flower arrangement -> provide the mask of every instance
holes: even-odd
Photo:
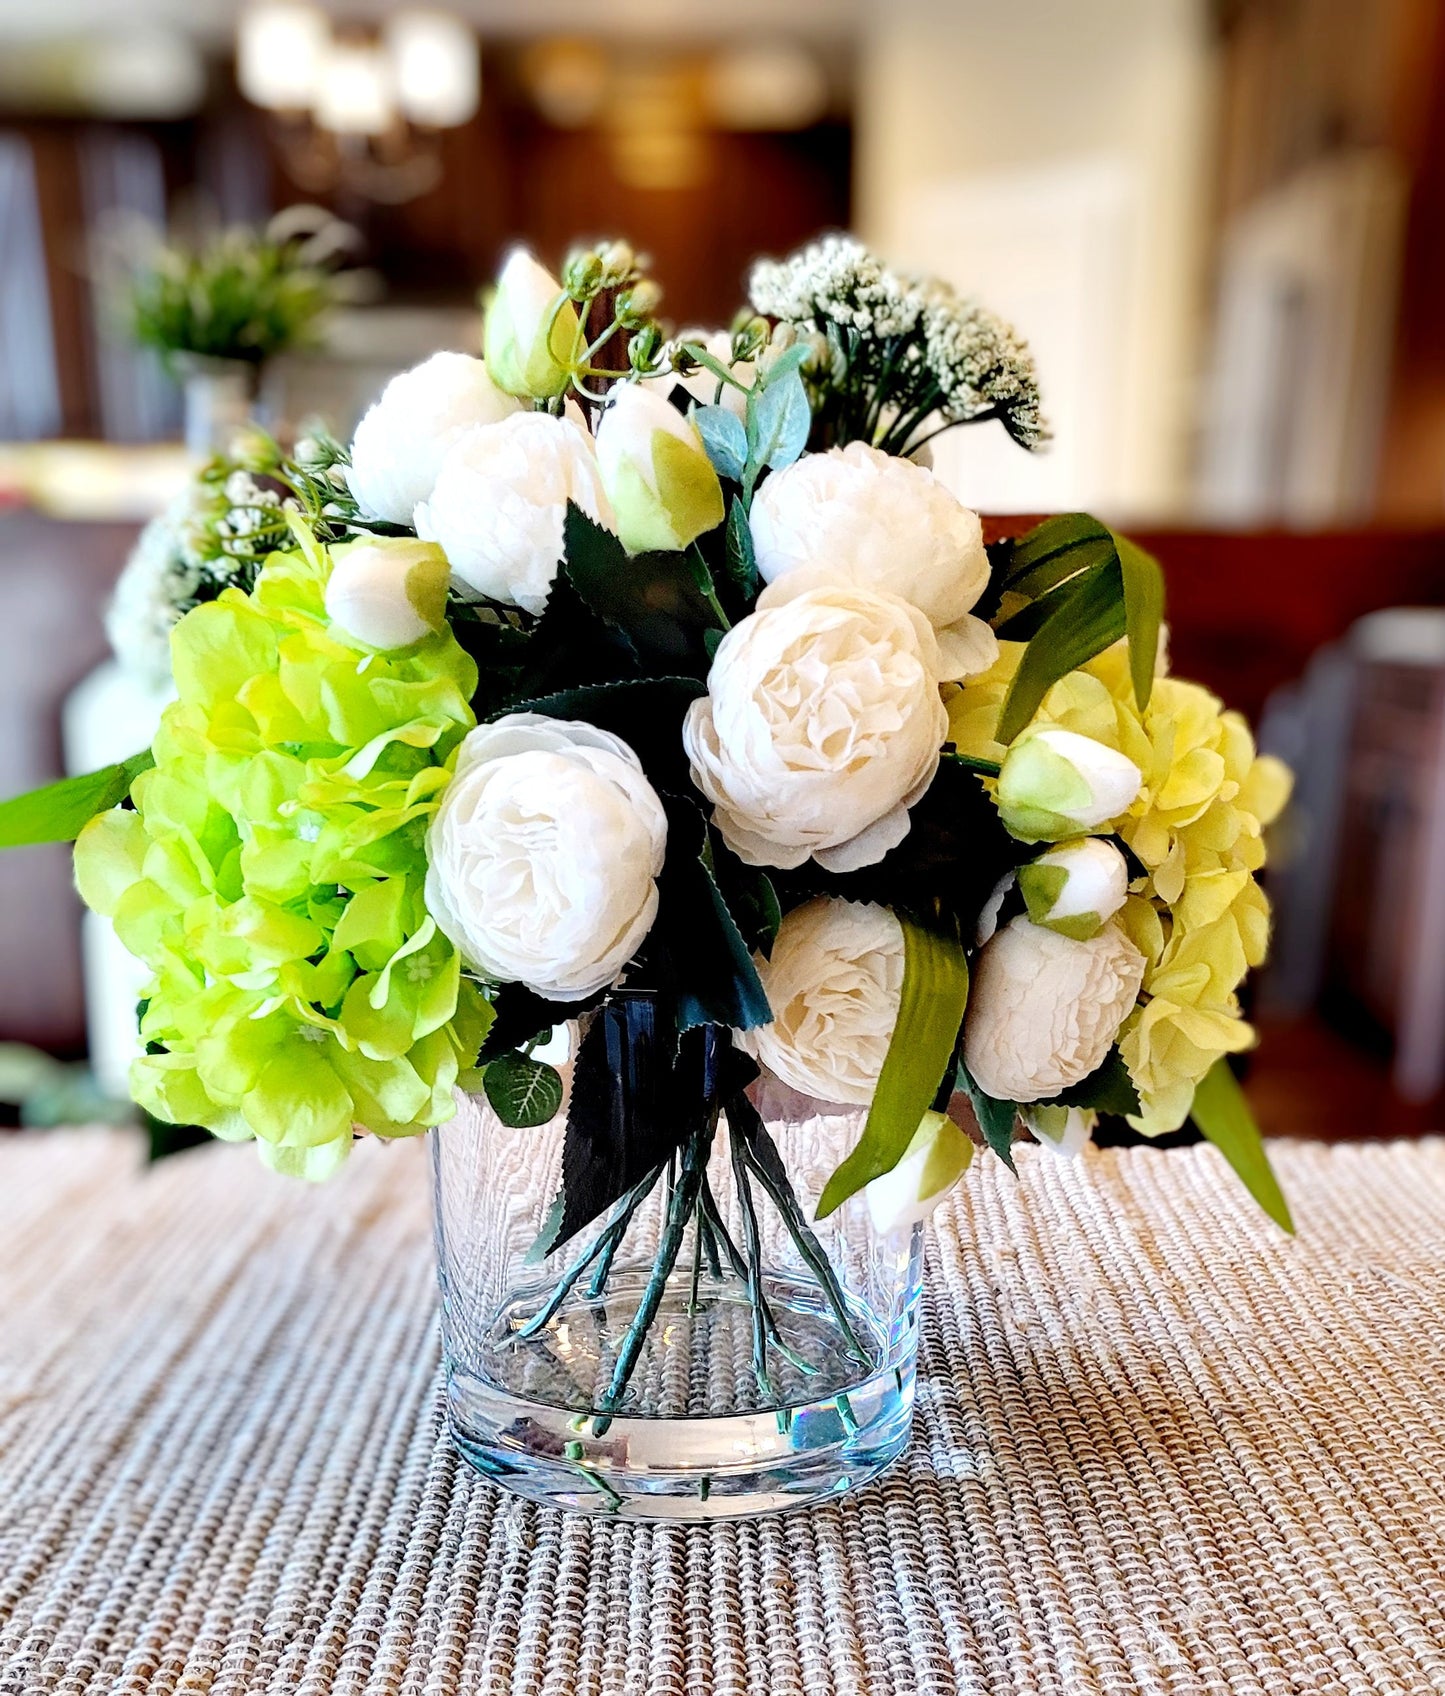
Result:
[[[79,889],[150,969],[133,1090],[149,1112],[255,1143],[273,1167],[315,1178],[345,1159],[356,1132],[408,1136],[447,1120],[458,1088],[481,1091],[504,1124],[536,1126],[563,1112],[566,1084],[536,1049],[555,1026],[583,1020],[567,1122],[567,1180],[543,1245],[552,1249],[612,1209],[614,1237],[664,1169],[672,1173],[658,1274],[665,1279],[691,1217],[711,1258],[722,1242],[701,1171],[721,1112],[740,1137],[739,1186],[766,1193],[813,1266],[817,1240],[747,1092],[761,1065],[806,1095],[868,1109],[859,1140],[812,1203],[824,1218],[860,1192],[879,1230],[921,1220],[983,1148],[1012,1165],[1016,1136],[1075,1154],[1104,1113],[1156,1135],[1194,1119],[1277,1220],[1289,1218],[1227,1059],[1251,1045],[1237,990],[1267,944],[1263,831],[1285,802],[1289,775],[1207,691],[1167,674],[1160,568],[1126,536],[1077,513],[996,542],[928,469],[927,440],[939,430],[994,419],[1029,451],[1046,441],[1034,365],[1012,329],[939,284],[902,278],[846,237],[754,270],[749,305],[731,331],[663,336],[656,290],[623,242],[573,253],[558,281],[522,251],[509,258],[486,311],[484,359],[442,352],[393,380],[343,448],[313,439],[288,456],[262,441],[206,473],[189,512],[169,650],[177,695],[148,754],[0,809],[0,841],[75,835]],[[612,1066],[640,1078],[649,1066],[666,1088],[627,1125],[602,1122],[583,1085]],[[759,1374],[770,1342],[759,1305]]]

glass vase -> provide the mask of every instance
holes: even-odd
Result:
[[[612,1176],[616,1199],[586,1227],[555,1243],[565,1175],[576,1191],[580,1167],[598,1151],[567,1131],[568,1108],[540,1128],[507,1128],[482,1097],[461,1097],[457,1116],[433,1134],[436,1228],[449,1427],[458,1450],[480,1472],[522,1496],[570,1510],[635,1518],[690,1520],[745,1516],[791,1508],[850,1489],[879,1473],[907,1447],[913,1405],[922,1261],[920,1226],[879,1234],[859,1196],[816,1224],[812,1206],[827,1178],[856,1143],[865,1112],[812,1103],[764,1076],[729,1092],[681,1069],[667,1072],[668,1090],[695,1083],[698,1101],[665,1095],[676,1126],[657,1142],[656,1093],[627,1066],[628,1026],[638,1009],[608,1005],[595,1014],[615,1070],[577,1068],[568,1090],[589,1092],[584,1118],[608,1163],[633,1158],[633,1169]]]

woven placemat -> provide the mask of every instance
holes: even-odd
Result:
[[[97,1132],[0,1138],[0,1692],[23,1693],[254,1692],[623,1696],[820,1696],[824,1693],[1348,1693],[1445,1692],[1445,1143],[1277,1148],[1302,1235],[1290,1243],[1256,1215],[1210,1149],[1103,1151],[1069,1167],[1027,1150],[1020,1182],[980,1161],[931,1242],[920,1403],[912,1453],[887,1479],[833,1506],[739,1526],[650,1528],[571,1519],[519,1503],[469,1474],[440,1434],[425,1151],[366,1145],[340,1180],[319,1192],[266,1175],[246,1149],[213,1147],[141,1173],[134,1140]]]

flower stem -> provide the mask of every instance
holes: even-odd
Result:
[[[514,1334],[515,1340],[526,1340],[536,1336],[558,1312],[572,1289],[590,1266],[601,1258],[602,1264],[588,1291],[588,1295],[595,1298],[604,1282],[617,1248],[639,1206],[657,1182],[663,1169],[658,1166],[626,1196],[623,1207],[614,1220],[601,1231],[585,1251],[562,1276],[544,1306]]]
[[[729,1139],[733,1171],[743,1219],[749,1299],[752,1311],[753,1369],[760,1392],[769,1400],[776,1399],[767,1364],[767,1304],[761,1288],[762,1271],[760,1234],[740,1138],[730,1126]]]

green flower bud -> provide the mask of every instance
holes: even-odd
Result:
[[[1123,906],[1128,890],[1128,871],[1122,854],[1110,843],[1091,836],[1054,847],[1018,870],[1018,882],[1033,923],[1081,941],[1089,939]]]
[[[449,568],[445,554],[437,544],[405,538],[374,538],[334,547],[331,551],[332,569],[325,590],[325,608],[334,626],[365,645],[386,651],[407,646],[444,628]]]
[[[546,399],[562,394],[568,386],[578,323],[576,310],[560,286],[524,248],[516,248],[507,259],[486,310],[484,329],[485,364],[493,382],[506,392],[523,398]]]
[[[965,1133],[944,1114],[928,1111],[895,1168],[868,1184],[863,1192],[874,1229],[881,1234],[908,1228],[926,1218],[966,1172],[973,1158],[974,1146]]]
[[[1041,1147],[1062,1158],[1074,1158],[1090,1140],[1099,1115],[1092,1110],[1040,1104],[1022,1106],[1020,1116]]]
[[[721,486],[695,426],[658,393],[634,383],[617,384],[597,429],[596,448],[603,484],[614,509],[617,533],[629,552],[683,549],[694,539],[722,523],[724,512]]]
[[[617,318],[626,328],[635,329],[647,323],[660,305],[662,294],[660,287],[649,279],[643,279],[618,293],[614,310]]]
[[[1043,729],[1027,733],[1011,746],[1003,763],[995,796],[1004,825],[1015,837],[1026,842],[1060,840],[1093,831],[1124,814],[1135,800],[1143,780],[1139,768],[1122,753],[1090,738],[1060,729]]]
[[[602,260],[592,250],[577,250],[569,256],[563,270],[562,280],[564,289],[573,301],[580,303],[591,300],[603,286],[604,268]]]

